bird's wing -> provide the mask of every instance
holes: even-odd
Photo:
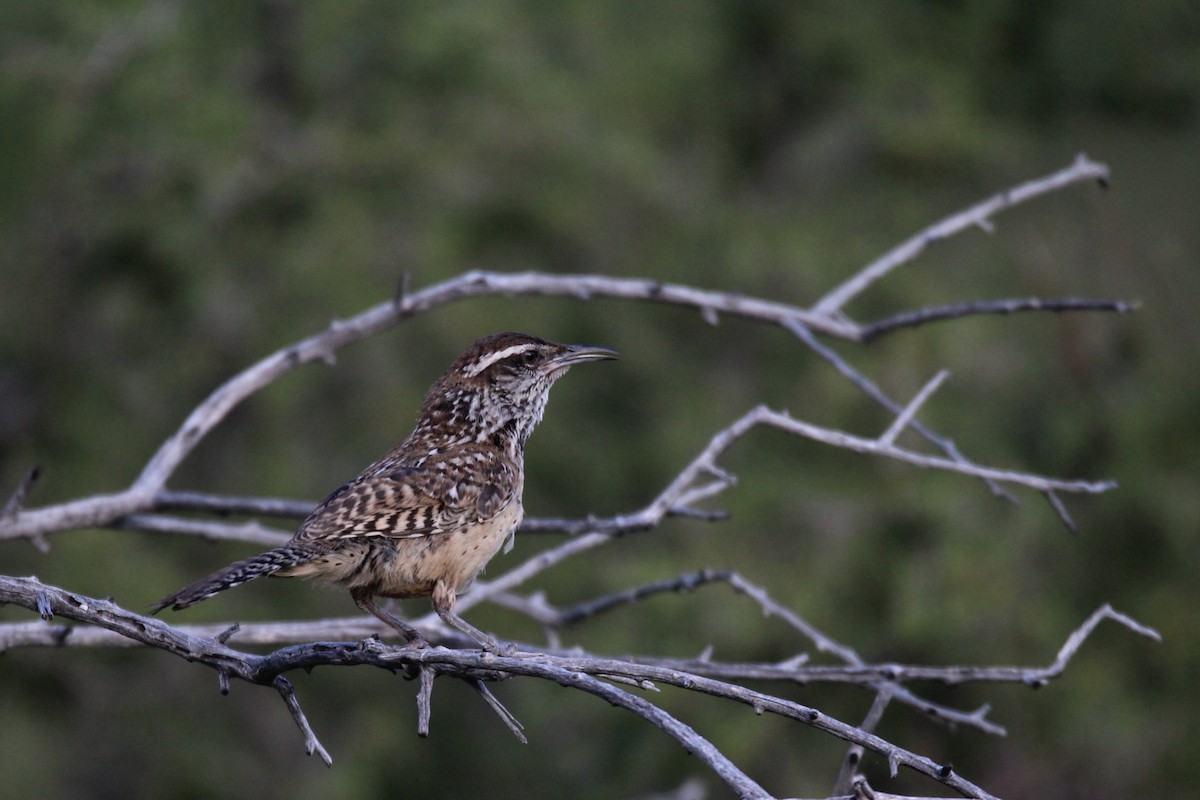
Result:
[[[294,537],[294,541],[336,540],[361,537],[420,538],[455,529],[463,524],[486,520],[498,514],[513,500],[517,487],[516,471],[507,459],[486,446],[466,445],[430,455],[409,464],[400,459],[383,460],[334,492],[304,521]]]

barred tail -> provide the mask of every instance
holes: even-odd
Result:
[[[307,563],[319,555],[313,548],[289,544],[229,565],[161,600],[150,610],[153,615],[169,606],[175,610],[180,610],[228,589],[265,575],[269,576],[281,570]]]

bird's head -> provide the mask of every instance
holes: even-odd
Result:
[[[422,407],[422,417],[418,427],[440,425],[461,430],[462,438],[475,441],[485,441],[498,435],[521,447],[543,415],[551,385],[575,364],[617,358],[616,351],[599,346],[555,343],[525,334],[508,332],[486,336],[473,343],[432,386]]]

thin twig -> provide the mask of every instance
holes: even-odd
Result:
[[[296,697],[292,684],[283,675],[277,675],[274,681],[274,685],[283,698],[297,725],[305,737],[305,747],[307,754],[312,755],[315,751],[328,767],[332,767],[332,759],[330,755],[317,738],[302,709]]]
[[[852,744],[844,757],[834,785],[834,794],[845,794],[852,791],[854,778],[859,764],[864,753],[864,748],[858,744]],[[867,732],[874,732],[888,705],[891,697],[887,691],[878,691],[868,712],[859,728]]]
[[[242,515],[269,516],[298,519],[305,519],[317,505],[311,501],[272,498],[232,496],[190,491],[162,490],[155,495],[151,510],[156,511],[199,511],[222,515]]]
[[[909,426],[916,414],[928,399],[941,385],[949,375],[948,370],[940,370],[934,377],[929,380],[895,419],[879,439],[880,445],[891,446],[899,435]]]
[[[0,520],[9,521],[15,518],[22,507],[30,490],[40,476],[40,467],[34,466],[25,474],[12,494],[0,510]]]
[[[131,514],[117,520],[112,527],[123,529],[190,535],[214,541],[239,541],[258,544],[268,547],[276,547],[285,543],[292,537],[291,533],[252,522],[234,524],[181,518],[152,514]]]
[[[24,504],[29,492],[40,476],[40,467],[34,466],[28,470],[12,494],[0,510],[0,524],[9,523],[15,521]],[[29,537],[31,541],[38,550],[44,553],[49,553],[50,547],[43,535],[35,534]]]
[[[622,592],[605,596],[562,610],[552,622],[556,627],[571,625],[622,605],[632,604],[655,594],[667,592],[689,592],[706,583],[714,581],[727,581],[732,573],[727,570],[704,570],[697,572],[689,573],[673,578],[644,585]],[[538,621],[548,622],[544,618]]]
[[[766,425],[833,446],[865,454],[882,456],[923,468],[935,469],[999,481],[1040,491],[1055,491],[1092,494],[1102,493],[1116,489],[1116,481],[1065,480],[959,462],[950,459],[927,455],[815,425],[795,419],[784,412],[775,411],[760,405],[742,418],[748,423]]]
[[[1063,502],[1053,490],[1046,490],[1043,494],[1056,514],[1068,530],[1072,533],[1078,533],[1078,528]]]
[[[528,740],[523,732],[524,726],[499,700],[483,681],[478,679],[470,682],[489,706],[522,744],[528,744]]]
[[[786,323],[784,327],[865,394],[893,414],[901,414],[902,406],[884,393],[876,384],[856,370],[835,351],[818,340],[811,330],[796,322]],[[953,441],[937,434],[915,419],[910,426],[912,430],[940,449],[946,456],[959,463],[971,463],[961,453]],[[1016,497],[998,482],[988,479],[983,480],[994,495],[1014,504],[1018,503]]]
[[[1121,301],[1071,298],[1061,299],[1032,298],[983,300],[925,308],[904,312],[863,325],[861,337],[864,343],[868,343],[896,330],[921,326],[932,322],[949,320],[978,315],[1007,315],[1029,311],[1070,312],[1099,311],[1122,314],[1139,310],[1140,304]]]

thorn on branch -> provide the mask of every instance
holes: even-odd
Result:
[[[1090,170],[1094,172],[1097,183],[1102,189],[1106,189],[1110,187],[1110,170],[1106,165],[1091,161],[1082,151],[1077,155],[1072,167],[1077,170],[1084,171]]]
[[[240,623],[234,623],[220,633],[215,637],[215,641],[221,644],[225,644],[232,636],[240,630]]]
[[[1070,515],[1061,499],[1055,491],[1045,491],[1044,495],[1053,509],[1071,534],[1078,534],[1078,527]]]
[[[404,304],[409,292],[410,280],[411,276],[409,270],[405,270],[401,273],[392,302],[394,312],[401,315],[404,311]]]
[[[800,653],[792,657],[777,662],[776,667],[782,670],[797,670],[805,666],[809,662],[810,658],[807,653]]]
[[[611,673],[603,673],[597,672],[596,677],[631,686],[648,691],[661,692],[658,686],[650,680],[643,678],[633,677]]]

